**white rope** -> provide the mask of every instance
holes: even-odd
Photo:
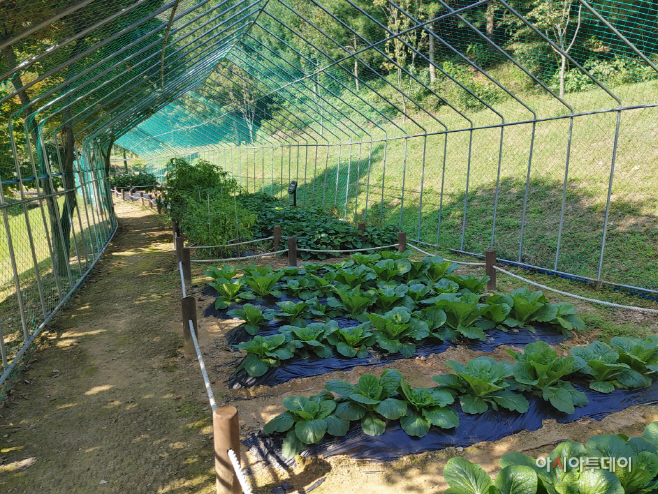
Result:
[[[536,286],[545,290],[551,291],[565,296],[593,303],[616,308],[625,309],[654,314],[658,314],[658,310],[633,306],[623,305],[584,297],[566,292],[535,282],[497,266],[492,266],[495,270],[503,273],[532,285]]]
[[[188,320],[190,331],[193,342],[197,355],[203,378],[211,407],[212,411],[216,410],[217,406],[205,365],[200,349],[192,319]]]
[[[192,259],[191,262],[196,263],[204,263],[225,262],[232,261],[249,259],[270,256],[276,255],[288,252],[288,248],[284,250],[274,252],[241,257],[220,259],[200,260]]]
[[[358,252],[362,252],[366,251],[387,249],[400,246],[398,244],[394,244],[392,245],[384,246],[368,248],[358,249],[332,250],[324,250],[306,249],[298,248],[297,250],[300,252],[323,253],[341,253]]]
[[[446,261],[450,262],[464,265],[477,266],[486,266],[486,264],[485,263],[475,262],[470,262],[451,260],[446,258],[442,258]],[[407,241],[407,245],[420,252],[421,253],[431,257],[435,255],[421,249],[408,242]]]
[[[252,490],[247,481],[236,454],[232,449],[228,449],[228,454],[235,472],[244,494],[252,494]]]
[[[184,280],[182,264],[182,261],[179,261],[179,270],[181,281],[182,287],[182,291],[183,297],[186,297],[186,288]]]
[[[188,246],[189,249],[216,248],[223,248],[249,244],[254,243],[261,242],[273,239],[275,237],[267,237],[269,238],[256,239],[254,240],[237,243],[223,245],[205,246]]]

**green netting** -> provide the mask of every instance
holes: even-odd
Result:
[[[299,182],[300,204],[335,208],[345,219],[398,225],[417,241],[477,254],[494,245],[500,258],[560,273],[637,287],[654,294],[658,289],[656,135],[658,103],[658,5],[647,0],[397,0],[251,0],[59,0],[4,0],[0,5],[0,163],[2,222],[0,245],[0,304],[9,304],[21,317],[0,316],[0,325],[23,334],[17,342],[27,341],[34,328],[55,308],[98,255],[115,222],[106,180],[108,174],[129,169],[112,165],[113,149],[128,151],[143,169],[163,178],[169,158],[206,159],[230,171],[249,192],[260,191],[284,197],[289,181]]]

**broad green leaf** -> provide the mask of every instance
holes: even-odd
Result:
[[[460,397],[460,403],[464,412],[470,414],[479,414],[484,413],[488,410],[488,406],[486,402],[482,399],[471,395],[464,395]]]
[[[360,394],[368,398],[373,399],[379,401],[382,394],[383,388],[380,384],[379,378],[372,374],[365,374],[360,377],[357,387]]]
[[[293,426],[295,421],[293,415],[289,412],[285,412],[271,419],[264,427],[263,430],[266,434],[271,434],[275,432],[285,432],[289,430]]]
[[[507,390],[502,390],[490,395],[496,403],[506,409],[523,413],[527,412],[529,408],[529,402],[523,395]]]
[[[327,431],[330,435],[342,437],[347,433],[349,429],[350,423],[349,421],[338,417],[334,415],[331,415],[326,418],[327,424]]]
[[[381,435],[384,433],[386,425],[384,421],[373,413],[369,412],[368,411],[361,421],[362,430],[366,435],[375,436]]]
[[[348,396],[355,393],[356,391],[355,387],[351,384],[343,380],[330,380],[325,383],[325,389],[328,391],[333,392],[341,396],[347,397]]]
[[[366,415],[367,409],[363,405],[349,401],[348,401],[338,403],[334,414],[340,418],[350,421],[360,420]]]
[[[402,375],[399,370],[391,369],[386,369],[381,375],[380,380],[380,384],[382,388],[381,398],[389,397],[390,396],[397,391],[399,386],[402,379]]]
[[[658,447],[658,422],[654,422],[647,425],[642,433],[642,437],[654,444]]]
[[[324,436],[327,430],[327,421],[324,419],[316,419],[314,420],[310,420],[300,421],[295,424],[295,432],[299,440],[306,444],[311,444],[319,442]]]
[[[613,474],[605,470],[597,469],[593,470],[587,470],[581,473],[578,482],[578,490],[579,494],[624,494],[624,490],[620,483],[619,479]]]
[[[298,454],[305,448],[305,444],[301,441],[297,437],[295,429],[290,429],[283,441],[282,446],[282,453],[285,458],[294,458]]]
[[[248,374],[253,377],[259,377],[263,375],[267,372],[269,368],[269,364],[263,360],[253,353],[249,353],[246,357],[242,365]]]
[[[459,418],[456,412],[451,409],[438,406],[423,409],[422,414],[425,419],[431,424],[441,428],[447,429],[457,427],[459,424]]]
[[[407,411],[407,403],[401,400],[393,398],[387,398],[376,405],[373,409],[387,419],[392,420],[398,419],[404,415]]]
[[[501,494],[536,494],[538,486],[538,478],[536,473],[531,467],[518,465],[519,466],[509,466],[502,469],[498,474],[495,480],[495,484]]]
[[[610,393],[615,390],[615,386],[611,382],[595,381],[590,381],[589,386],[592,390],[597,391],[603,393]]]
[[[336,406],[335,401],[331,400],[325,400],[320,402],[319,409],[316,415],[316,418],[323,419],[327,417],[335,410]]]
[[[571,414],[575,412],[574,404],[572,394],[565,388],[557,386],[547,386],[543,388],[542,393],[543,399],[550,402],[552,406],[558,410],[568,414]]]
[[[407,411],[406,415],[400,418],[400,424],[402,428],[409,436],[416,437],[424,437],[429,431],[431,423],[419,413],[411,409]]]
[[[494,486],[488,474],[478,465],[472,463],[464,458],[458,457],[449,459],[442,474],[452,490],[456,494],[490,494],[490,488]]]

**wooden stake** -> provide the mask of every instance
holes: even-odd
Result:
[[[366,226],[365,222],[359,222],[358,225],[358,230],[363,233],[365,233]]]
[[[273,251],[278,251],[279,249],[280,242],[281,238],[281,227],[280,225],[276,225],[273,229]]]
[[[181,301],[183,323],[184,351],[187,356],[192,356],[196,354],[191,334],[189,325],[189,321],[192,320],[195,330],[198,328],[197,323],[196,302],[195,298],[191,296],[183,297]]]
[[[240,440],[239,421],[237,409],[232,406],[222,406],[213,411],[213,438],[215,458],[216,480],[216,490],[217,494],[238,494],[242,493],[241,487],[228,455],[228,450],[232,449],[235,453],[238,459],[240,458]]]
[[[485,253],[485,269],[486,275],[490,277],[490,279],[487,283],[487,290],[492,291],[496,291],[496,270],[493,268],[496,264],[496,249],[488,249]]]
[[[186,285],[186,290],[189,292],[191,289],[192,284],[191,273],[191,252],[189,248],[183,246],[181,253],[181,257],[183,276],[184,281]]]
[[[398,251],[401,253],[405,252],[407,247],[406,233],[404,232],[398,232]]]
[[[182,236],[178,235],[175,240],[175,246],[177,258],[177,267],[178,269],[178,264],[182,259],[182,250],[184,246],[184,239]]]

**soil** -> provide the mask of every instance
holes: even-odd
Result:
[[[180,280],[172,250],[172,236],[160,217],[134,204],[116,203],[121,228],[92,276],[41,343],[41,347],[14,385],[13,392],[0,409],[0,490],[4,492],[83,493],[96,492],[201,493],[214,492],[210,411],[197,361],[182,353],[182,323],[180,313]],[[640,406],[610,415],[600,422],[587,419],[566,425],[547,420],[541,430],[516,434],[496,442],[409,456],[392,463],[358,461],[343,457],[305,459],[287,471],[258,461],[243,450],[242,455],[254,493],[331,493],[342,491],[389,494],[402,492],[441,493],[447,488],[441,474],[447,460],[458,455],[480,464],[491,474],[497,470],[499,457],[512,450],[535,456],[547,453],[559,442],[568,439],[586,441],[589,436],[602,433],[639,434],[647,423],[658,420],[658,407]],[[447,370],[443,364],[448,358],[462,362],[482,354],[460,346],[426,358],[398,360],[383,368],[361,368],[292,381],[273,387],[229,390],[226,381],[242,358],[225,343],[224,334],[240,322],[201,317],[203,310],[215,300],[200,293],[207,280],[202,275],[204,267],[194,267],[194,286],[188,291],[198,299],[199,341],[218,404],[230,404],[238,408],[242,436],[261,428],[265,422],[283,410],[281,398],[291,395],[313,395],[321,390],[328,379],[344,379],[355,383],[361,374],[398,368],[414,386],[432,386],[431,376]],[[260,259],[254,264],[284,267],[286,258]],[[487,355],[500,360],[510,359],[502,347]],[[579,345],[595,338],[596,332],[578,338]],[[557,348],[563,355],[572,343]]]

